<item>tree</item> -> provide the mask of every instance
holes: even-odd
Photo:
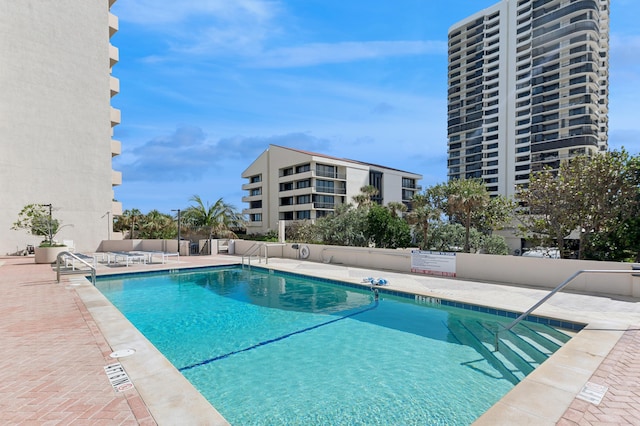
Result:
[[[325,244],[363,247],[368,244],[368,240],[365,235],[366,229],[366,220],[368,209],[362,208],[354,208],[349,204],[338,206],[333,214],[321,218],[316,221],[314,234],[317,235],[318,240]]]
[[[519,200],[527,208],[521,216],[525,229],[535,237],[542,237],[549,245],[555,242],[560,250],[561,256],[565,257],[565,240],[572,231],[578,231],[580,243],[579,257],[584,259],[586,254],[593,251],[589,246],[596,243],[602,246],[608,235],[614,235],[637,214],[639,201],[640,169],[640,162],[637,157],[631,157],[624,149],[593,156],[579,156],[561,164],[557,172],[547,169],[533,175],[530,180],[528,189],[522,190],[518,196]]]
[[[369,207],[366,218],[365,237],[372,242],[379,248],[405,248],[410,244],[411,240],[410,228],[406,221],[394,213],[391,209],[376,205]]]
[[[576,216],[580,233],[580,259],[584,258],[593,236],[615,232],[636,210],[638,199],[640,180],[640,162],[638,158],[633,158],[623,149],[591,157],[583,156],[577,157],[568,162],[562,171],[575,181],[574,185],[576,189],[574,202],[577,209]]]
[[[140,219],[140,226],[138,236],[139,238],[150,239],[171,239],[176,237],[177,233],[177,226],[171,215],[161,213],[157,210],[153,210]]]
[[[53,239],[61,227],[59,221],[53,218],[51,213],[52,209],[52,205],[32,204],[28,204],[19,212],[17,221],[12,224],[11,230],[25,230],[32,235],[46,237],[40,246],[53,245]]]
[[[132,239],[135,237],[134,232],[135,234],[136,224],[138,228],[141,226],[141,222],[144,216],[139,209],[127,209],[121,215],[116,218],[114,225],[114,231],[123,232],[129,229],[129,238]]]
[[[371,185],[367,185],[360,188],[360,194],[356,195],[352,197],[354,202],[356,202],[358,208],[367,207],[371,206],[374,203],[372,199],[374,196],[378,195],[379,191],[375,187]]]
[[[237,236],[233,230],[238,229],[244,226],[244,219],[234,206],[225,202],[221,197],[211,206],[208,202],[206,205],[198,195],[194,195],[189,200],[196,203],[184,210],[181,217],[185,224],[194,230],[206,230],[210,237],[236,238]]]
[[[443,209],[445,197],[444,185],[440,184],[425,189],[423,193],[417,193],[413,196],[411,201],[412,205],[412,210],[407,214],[406,218],[408,223],[417,227],[421,230],[421,248],[425,249],[426,245],[429,240],[429,230],[432,225],[439,222],[443,213]]]
[[[446,188],[447,200],[446,205],[448,214],[456,221],[460,222],[465,228],[465,233],[464,252],[470,253],[470,245],[469,241],[472,222],[475,212],[486,208],[490,202],[490,198],[483,181],[479,179],[456,179],[448,182]]]

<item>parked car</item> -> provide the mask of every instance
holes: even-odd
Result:
[[[521,256],[528,257],[545,258],[560,259],[560,253],[558,248],[535,247],[523,252]]]

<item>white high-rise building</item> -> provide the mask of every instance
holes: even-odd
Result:
[[[115,0],[8,1],[0,1],[0,80],[3,84],[0,105],[0,255],[11,254],[24,249],[27,244],[38,244],[42,238],[10,229],[24,206],[28,204],[51,204],[54,219],[59,219],[64,226],[56,237],[59,241],[72,240],[77,250],[96,251],[101,241],[110,236],[113,216],[121,213],[122,205],[114,199],[113,187],[121,183],[121,173],[112,169],[112,158],[121,152],[120,142],[112,140],[113,127],[120,122],[120,111],[111,106],[111,98],[119,92],[119,81],[111,75],[111,69],[118,60],[118,49],[111,45],[109,38],[118,31],[118,18],[109,11]]]
[[[270,145],[241,175],[248,181],[241,188],[247,192],[242,201],[249,204],[242,212],[248,217],[247,230],[248,234],[259,234],[272,230],[278,230],[278,221],[313,220],[334,212],[338,206],[353,202],[353,197],[361,193],[361,187],[372,185],[378,192],[372,199],[380,204],[386,205],[391,202],[403,202],[410,208],[410,202],[414,194],[422,189],[417,182],[422,179],[422,175],[378,165],[340,158],[274,145]]]
[[[591,155],[607,150],[608,116],[609,0],[504,0],[467,18],[449,29],[448,104],[448,179],[469,178],[482,178],[492,194],[513,195],[519,187],[526,187],[531,174],[548,166],[556,170],[562,160],[581,154]]]

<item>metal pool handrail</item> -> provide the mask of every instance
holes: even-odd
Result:
[[[525,312],[523,313],[503,329],[496,331],[495,336],[495,340],[494,351],[498,351],[499,333],[511,330],[516,325],[529,315],[536,309],[543,304],[555,294],[564,288],[579,275],[585,273],[625,273],[629,274],[638,273],[638,270],[630,269],[632,270],[580,270],[576,272],[560,284],[544,297]]]
[[[61,271],[60,269],[61,261],[61,257],[66,255],[72,257],[90,268],[91,272],[91,282],[95,287],[96,281],[96,268],[92,265],[87,262],[83,259],[71,252],[67,251],[63,251],[57,255],[56,259],[57,281],[59,284],[60,280]],[[82,270],[75,273],[84,273]]]

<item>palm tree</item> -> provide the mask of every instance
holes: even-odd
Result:
[[[157,210],[151,210],[145,217],[144,223],[142,226],[141,233],[145,238],[158,239],[165,239],[174,238],[176,234],[176,227],[174,223],[173,218],[169,215],[161,213]]]
[[[389,202],[386,207],[393,215],[394,216],[399,217],[403,216],[401,215],[408,210],[407,206],[403,203],[401,202],[397,202],[393,201],[395,202]]]
[[[118,229],[121,231],[129,230],[129,239],[133,239],[136,226],[136,223],[140,226],[143,215],[140,210],[136,209],[132,209],[126,210],[118,217],[116,226],[114,226],[114,230]]]
[[[363,207],[367,207],[372,206],[373,202],[372,198],[378,194],[379,192],[374,186],[370,185],[366,185],[360,188],[360,193],[352,197],[353,201],[357,203],[357,208]]]
[[[243,228],[245,222],[244,217],[236,209],[233,205],[224,202],[223,198],[219,198],[214,204],[204,203],[200,196],[194,195],[189,199],[195,204],[187,208],[182,214],[182,218],[187,226],[195,230],[207,229],[209,233],[209,238],[213,238],[214,236],[226,238],[236,238],[237,236],[233,231],[233,229]]]
[[[447,208],[449,215],[455,218],[461,222],[465,228],[465,240],[464,251],[469,254],[470,251],[469,237],[472,219],[475,210],[480,210],[485,208],[489,204],[490,198],[483,181],[480,179],[457,179],[448,182],[447,191]]]
[[[422,232],[422,244],[421,248],[426,249],[429,241],[428,233],[432,222],[440,219],[443,212],[443,208],[444,190],[443,185],[441,184],[425,189],[424,193],[415,193],[411,201],[413,209],[407,214],[406,218],[409,224],[418,226]]]

